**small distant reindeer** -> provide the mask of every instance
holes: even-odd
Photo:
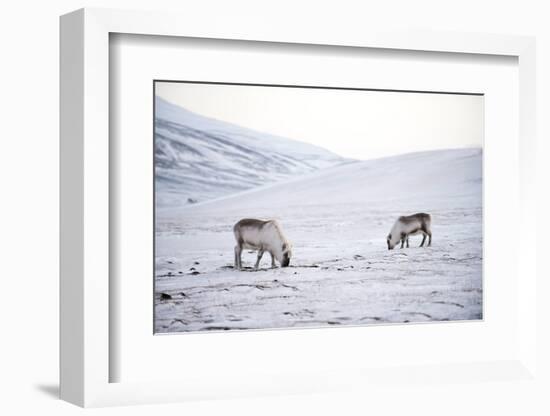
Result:
[[[241,271],[242,267],[241,256],[243,249],[250,249],[258,251],[255,269],[259,269],[259,263],[265,251],[269,252],[271,256],[271,266],[276,268],[275,259],[284,267],[289,266],[291,255],[291,244],[285,237],[280,226],[276,220],[242,219],[234,225],[233,230],[237,244],[235,247],[235,268]]]
[[[407,248],[409,247],[409,236],[421,233],[423,237],[420,247],[423,247],[427,236],[429,237],[428,246],[431,246],[432,237],[431,228],[431,215],[424,213],[417,213],[412,215],[399,217],[393,226],[387,238],[387,244],[388,250],[392,250],[401,240],[401,248],[403,248],[405,243]]]

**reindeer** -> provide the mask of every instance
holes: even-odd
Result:
[[[423,234],[423,238],[420,247],[423,247],[427,236],[429,237],[428,246],[431,246],[432,237],[431,228],[431,217],[429,214],[421,213],[417,213],[409,216],[401,216],[394,224],[387,238],[387,244],[388,250],[392,250],[401,240],[401,249],[406,242],[406,247],[409,248],[409,236],[421,233]]]
[[[283,268],[289,265],[291,254],[291,244],[285,237],[280,226],[276,220],[242,219],[234,225],[233,230],[237,244],[235,247],[235,269],[242,270],[241,256],[243,249],[250,249],[258,251],[255,269],[259,269],[259,263],[265,251],[269,252],[271,256],[271,268],[276,267],[275,260],[276,258]]]

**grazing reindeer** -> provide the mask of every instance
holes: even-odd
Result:
[[[431,228],[431,216],[428,214],[422,213],[419,213],[408,216],[402,216],[396,221],[387,237],[387,242],[388,250],[392,250],[401,240],[401,247],[402,249],[405,243],[407,248],[409,247],[409,236],[421,233],[423,234],[423,238],[420,247],[424,245],[427,236],[429,237],[428,246],[431,246],[432,237]]]
[[[288,267],[291,256],[291,245],[283,234],[280,226],[277,221],[273,220],[243,219],[236,223],[233,229],[237,244],[235,247],[235,268],[240,270],[242,269],[241,256],[243,249],[247,249],[258,250],[257,260],[255,264],[255,269],[258,269],[260,261],[265,251],[269,252],[271,256],[271,266],[276,268],[275,259],[279,261],[282,267]]]

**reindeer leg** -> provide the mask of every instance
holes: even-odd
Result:
[[[406,247],[409,248],[409,238],[407,235],[406,240]]]
[[[271,266],[272,268],[276,268],[275,258],[274,257],[272,253],[270,251],[271,261]]]
[[[401,234],[401,247],[399,248],[403,249],[406,238],[407,237],[405,233],[403,231]]]
[[[265,250],[261,249],[258,251],[257,260],[255,265],[255,269],[257,269],[259,268],[259,264],[262,257],[264,253],[264,251]]]
[[[241,270],[242,266],[241,261],[241,257],[242,249],[240,245],[236,245],[235,248],[235,269],[240,270]]]
[[[429,238],[428,242],[428,246],[431,246],[432,239],[432,235],[430,231],[428,234]]]
[[[420,247],[423,247],[424,244],[426,239],[426,235],[427,234],[423,233],[423,237],[422,242],[421,241]]]
[[[421,231],[423,234],[423,239],[421,244],[420,247],[423,247],[426,239],[426,236],[429,236],[429,240],[428,245],[429,247],[431,244],[431,231],[429,231],[429,229],[426,223],[423,223],[421,227]]]

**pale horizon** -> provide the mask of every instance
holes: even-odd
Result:
[[[467,95],[360,90],[297,88],[218,84],[201,84],[170,82],[155,82],[156,96],[196,114],[253,130],[322,147],[342,157],[365,160],[414,152],[460,148],[483,148],[483,96]]]

